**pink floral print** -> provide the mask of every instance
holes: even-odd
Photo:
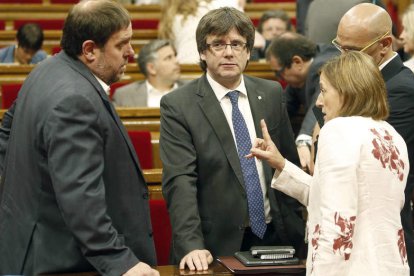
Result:
[[[337,239],[334,239],[333,245],[333,249],[334,253],[338,253],[341,255],[343,255],[345,260],[349,260],[351,252],[353,246],[352,239],[354,228],[356,216],[352,216],[348,218],[344,218],[336,211],[334,218],[335,225],[339,226],[341,234]]]

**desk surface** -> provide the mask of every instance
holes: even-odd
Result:
[[[168,266],[159,266],[155,268],[160,272],[160,276],[168,276],[191,275],[212,275],[229,276],[234,275],[222,265],[216,261],[210,266],[210,268],[206,271],[194,272],[187,270],[189,269],[183,270],[179,270],[177,266],[170,265]],[[100,275],[96,272],[87,272],[83,273],[79,273],[61,274],[47,275],[50,276],[96,276]],[[302,273],[276,274],[272,273],[272,275],[285,276],[294,276],[305,275],[305,271],[301,272]],[[247,275],[246,273],[242,275]]]

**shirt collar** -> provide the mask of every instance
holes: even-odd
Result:
[[[239,85],[234,89],[229,89],[223,86],[212,78],[208,73],[206,73],[207,79],[215,94],[219,102],[226,96],[228,92],[237,90],[238,91],[242,94],[247,97],[247,90],[245,86],[243,74],[241,77],[241,81]]]
[[[395,51],[393,55],[393,56],[379,66],[379,70],[381,70],[389,63],[398,55]]]
[[[108,85],[98,77],[95,75],[94,75],[97,80],[100,84],[103,89],[108,96],[109,96],[110,92],[109,94],[110,86]]]

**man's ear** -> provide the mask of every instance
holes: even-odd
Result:
[[[296,55],[295,54],[292,58],[292,67],[296,67],[299,71],[300,70],[302,69],[304,65],[304,61],[303,60],[300,56]]]
[[[157,71],[154,63],[153,62],[149,62],[146,64],[146,68],[149,75],[156,75],[157,73]]]
[[[91,40],[87,40],[83,42],[82,47],[82,56],[89,62],[93,62],[96,58],[95,52],[96,50],[96,44]]]
[[[381,46],[382,44],[382,48],[381,52],[387,53],[389,48],[392,48],[392,36],[387,36],[383,38],[380,42]]]

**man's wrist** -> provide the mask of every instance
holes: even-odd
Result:
[[[302,140],[297,140],[295,141],[296,145],[296,147],[301,147],[305,146],[310,147],[311,145],[311,141],[307,140],[304,140],[300,139]]]

